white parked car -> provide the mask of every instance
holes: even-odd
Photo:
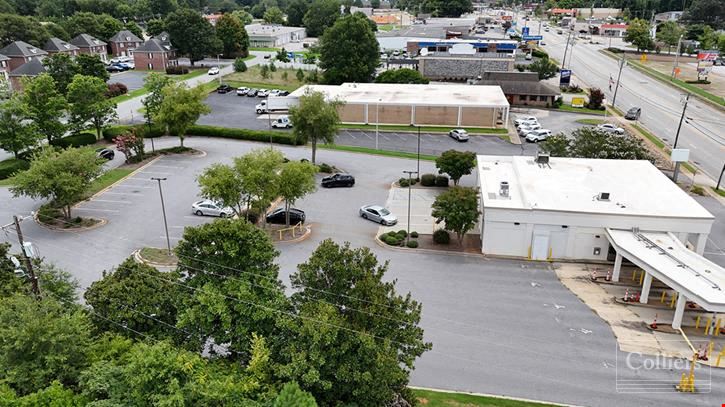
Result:
[[[532,60],[532,55],[531,53],[527,53],[525,57],[525,60]]]
[[[220,71],[218,67],[213,67],[208,70],[208,75],[216,75],[220,73]]]
[[[534,116],[521,116],[514,121],[514,123],[517,127],[521,125],[526,123],[531,124],[538,124],[538,119]]]
[[[460,142],[465,142],[469,140],[469,136],[466,130],[462,129],[454,129],[449,132],[449,136],[454,139]]]
[[[258,97],[262,98],[267,97],[270,95],[270,91],[266,89],[260,89],[257,94],[257,98]]]
[[[378,205],[367,205],[360,208],[359,213],[362,218],[370,220],[374,222],[379,223],[384,226],[391,226],[397,224],[397,217],[391,213],[388,209]]]
[[[223,207],[217,203],[210,200],[203,200],[192,203],[192,213],[198,216],[215,216],[225,218],[233,215],[233,209],[229,207]]]
[[[596,126],[596,129],[602,131],[612,133],[612,132],[616,134],[621,135],[625,133],[624,129],[620,127],[615,126],[614,124],[608,123],[603,123],[605,124],[600,124]]]
[[[240,87],[236,89],[236,94],[239,96],[245,96],[249,90],[249,88],[247,87]]]
[[[525,139],[529,142],[537,142],[546,140],[547,138],[551,136],[551,131],[546,129],[541,129],[530,132],[526,135]]]
[[[281,91],[277,89],[273,89],[269,91],[269,96],[279,96],[279,95]]]
[[[527,124],[521,125],[518,129],[518,133],[521,137],[533,131],[542,129],[542,127],[540,124],[536,123],[537,124]]]
[[[272,122],[272,127],[275,128],[292,128],[293,126],[289,116],[285,115],[283,115],[278,118]]]

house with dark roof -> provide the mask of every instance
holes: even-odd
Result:
[[[164,71],[167,67],[178,65],[175,50],[168,39],[168,34],[162,32],[159,36],[151,38],[134,50],[133,55],[136,70],[151,70]]]
[[[79,48],[72,44],[55,37],[49,39],[46,43],[43,48],[47,53],[51,55],[61,53],[63,53],[73,57],[77,56],[79,52]]]
[[[13,70],[8,74],[12,89],[17,92],[22,90],[22,83],[21,79],[24,77],[35,77],[47,71],[40,58],[32,58],[31,60],[18,68]]]
[[[34,46],[22,41],[16,41],[9,44],[4,48],[0,49],[0,53],[8,58],[7,64],[9,71],[13,71],[31,60],[31,59],[46,56],[47,52]]]
[[[8,69],[8,64],[9,58],[1,54],[0,55],[0,80],[8,81],[9,80],[8,75],[9,67]]]
[[[500,86],[510,105],[515,106],[528,106],[551,107],[560,93],[557,87],[539,81],[537,72],[485,72],[481,77],[481,79],[476,81],[476,85],[492,86]]]
[[[142,45],[144,41],[128,30],[121,30],[108,40],[110,47],[112,56],[131,56],[134,49],[135,49]]]
[[[72,41],[69,42],[79,48],[79,52],[82,54],[96,55],[100,57],[102,61],[107,62],[107,54],[106,43],[90,35],[86,34],[81,34],[70,40]]]

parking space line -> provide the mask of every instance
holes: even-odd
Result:
[[[123,183],[125,184],[119,184],[114,186],[113,188],[123,187],[134,188],[150,189],[153,187],[149,186],[131,185],[127,184]]]
[[[107,195],[105,194],[114,195],[120,195],[137,196],[141,196],[137,193],[119,192],[106,191],[101,195]]]
[[[347,131],[346,130],[347,135],[352,138],[355,139],[357,139],[357,137],[351,133]]]
[[[99,199],[94,199],[88,202],[99,202],[116,203],[127,204],[129,205],[134,203],[130,201],[113,200]]]
[[[120,210],[100,209],[96,208],[78,207],[73,209],[76,210],[95,211],[103,212],[107,212],[116,213],[120,212]]]
[[[379,135],[385,139],[385,140],[390,141],[390,138],[389,138],[385,135],[383,133],[379,133]]]
[[[175,173],[169,172],[150,171],[144,171],[146,170],[142,171],[141,170],[140,174],[150,174],[167,175],[172,175]]]
[[[183,169],[187,167],[179,166],[174,166],[159,164],[155,164],[150,167],[152,168],[160,167],[164,168],[177,169]]]
[[[362,131],[360,132],[365,135],[365,136],[371,140],[375,139],[370,135],[369,136],[366,132]]]

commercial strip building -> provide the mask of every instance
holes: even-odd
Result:
[[[296,42],[306,38],[306,29],[299,27],[289,27],[277,25],[263,24],[256,24],[245,25],[245,28],[248,34],[250,47],[279,47],[287,44],[291,42]]]
[[[417,56],[418,69],[422,75],[431,80],[462,81],[479,77],[488,71],[509,72],[514,70],[515,54],[517,47],[516,41],[491,40],[464,40],[455,39],[451,40],[410,41],[406,44],[409,55]]]
[[[304,85],[289,96],[296,99],[309,90],[323,92],[328,100],[339,100],[345,103],[340,108],[340,120],[345,123],[395,125],[408,125],[462,127],[505,127],[509,113],[509,104],[499,86],[444,85],[353,83],[346,83],[338,86],[328,85]]]
[[[618,281],[622,262],[625,258],[646,272],[640,300],[646,304],[653,277],[679,293],[673,327],[680,328],[686,301],[693,301],[710,312],[725,312],[725,269],[701,257],[715,217],[711,214],[648,161],[563,158],[483,155],[478,157],[478,169],[482,213],[480,223],[483,253],[539,260],[577,260],[614,261],[612,280]]]
[[[420,55],[422,50],[426,49],[428,53],[439,52],[446,52],[454,54],[471,53],[471,48],[475,53],[490,54],[509,54],[514,55],[518,47],[518,42],[511,40],[481,39],[432,39],[430,40],[424,40],[408,41],[406,47],[409,55],[414,56]]]
[[[536,72],[485,72],[480,78],[472,82],[477,85],[496,86],[500,86],[510,105],[515,106],[527,106],[552,107],[556,99],[560,94],[559,88],[540,81]]]

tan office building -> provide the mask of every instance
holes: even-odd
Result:
[[[340,118],[343,123],[394,125],[407,125],[461,127],[505,127],[509,113],[509,102],[499,86],[445,85],[426,84],[407,84],[345,83],[339,86],[329,85],[306,85],[292,93],[290,97],[301,97],[307,90],[323,92],[328,100],[339,100],[345,103],[340,109]]]

